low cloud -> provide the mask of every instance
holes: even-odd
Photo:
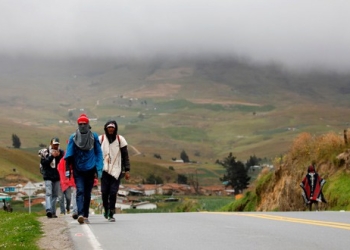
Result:
[[[321,0],[303,1],[299,0],[289,1],[267,0],[262,1],[244,0],[233,1],[225,0],[218,1],[212,0],[167,0],[135,0],[131,1],[109,0],[105,1],[85,0],[38,1],[30,0],[21,0],[17,1],[1,1],[0,6],[0,55],[18,56],[23,55],[63,58],[72,56],[117,57],[131,57],[144,58],[165,55],[171,57],[182,56],[211,55],[247,57],[255,61],[282,63],[291,67],[321,67],[345,71],[350,69],[350,37],[349,18],[350,2],[338,0],[329,1]]]

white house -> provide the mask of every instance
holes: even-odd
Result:
[[[8,194],[4,193],[0,193],[0,200],[2,203],[3,199],[6,201],[12,200],[11,199],[11,198]]]
[[[122,210],[125,209],[130,209],[131,207],[131,203],[122,203],[117,201],[115,205],[115,206],[117,210],[118,208]]]
[[[157,207],[157,205],[153,203],[151,203],[147,201],[138,203],[132,205],[133,208],[140,209],[156,209]]]

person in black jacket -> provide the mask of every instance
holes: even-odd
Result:
[[[60,190],[60,178],[59,173],[57,169],[57,166],[61,159],[64,155],[64,151],[59,148],[60,143],[58,138],[52,138],[49,148],[44,148],[39,151],[39,155],[41,158],[40,164],[41,164],[43,178],[45,183],[45,200],[46,214],[48,218],[57,218],[56,213],[56,204],[57,200]]]

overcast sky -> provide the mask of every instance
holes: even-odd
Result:
[[[125,56],[142,57],[164,54],[169,55],[201,55],[205,54],[234,55],[260,61],[273,61],[292,66],[322,66],[331,69],[350,70],[350,0],[195,0],[37,0],[0,0],[0,55],[32,55],[56,57],[64,57],[68,55],[109,56]]]

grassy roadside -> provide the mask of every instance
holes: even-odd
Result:
[[[43,232],[42,232],[40,223],[37,218],[39,215],[32,213],[31,214],[27,213],[16,212],[10,213],[4,211],[0,211],[0,249],[18,249],[35,250],[39,250],[39,247],[37,245],[37,241],[41,236]]]

